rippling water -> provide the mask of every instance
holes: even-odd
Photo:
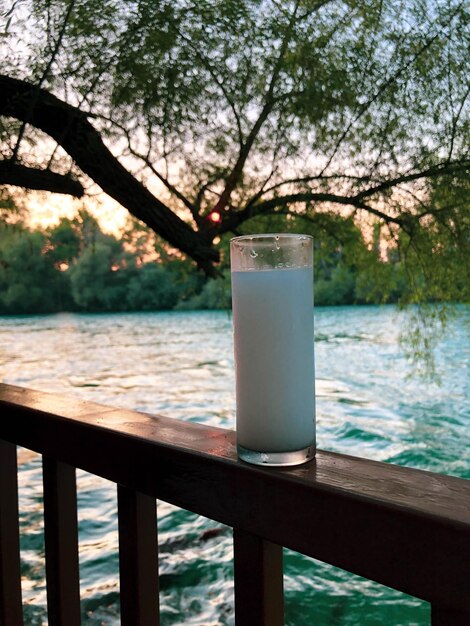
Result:
[[[73,395],[88,400],[229,428],[234,428],[234,392],[231,320],[226,312],[71,315],[0,318],[0,380],[7,383]],[[335,307],[316,310],[317,427],[319,448],[470,478],[470,344],[468,336],[470,308],[462,308],[439,345],[436,355],[442,386],[407,377],[409,368],[398,343],[401,316],[391,307]],[[233,625],[233,600],[231,532],[216,523],[159,501],[159,524],[162,625]],[[427,625],[430,610],[425,603],[287,550],[285,556],[286,624],[290,626],[358,626]],[[116,500],[114,485],[89,474],[78,472],[81,585],[84,625],[119,624]],[[41,469],[38,456],[21,449],[19,478],[22,537],[23,595],[27,604],[26,625],[46,625],[45,604]]]

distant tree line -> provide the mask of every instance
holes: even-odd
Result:
[[[228,267],[228,239],[220,243],[226,263],[218,278],[209,279],[178,252],[173,253],[146,228],[134,222],[120,239],[103,232],[95,218],[83,210],[73,219],[62,219],[57,225],[46,230],[31,230],[23,222],[5,223],[0,226],[0,314],[32,314],[64,311],[93,312],[142,311],[208,309],[227,309],[231,306],[230,273]],[[345,238],[346,244],[339,244],[335,239],[318,241],[315,256],[315,305],[340,305],[371,302],[396,302],[405,292],[406,281],[399,263],[380,261],[377,248],[365,244],[356,227],[351,223]],[[277,223],[259,227],[276,230]],[[285,230],[288,225],[284,222],[278,230]],[[300,225],[292,224],[291,228],[299,230]]]

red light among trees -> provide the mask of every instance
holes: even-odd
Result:
[[[216,211],[209,213],[208,218],[209,220],[214,223],[220,223],[221,221],[221,214],[218,212]]]

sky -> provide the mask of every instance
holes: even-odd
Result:
[[[107,233],[119,236],[124,228],[129,212],[116,202],[103,194],[80,200],[74,199],[66,195],[41,192],[29,192],[25,204],[29,211],[28,222],[32,228],[44,228],[58,223],[61,217],[72,219],[80,208],[85,208],[96,217],[103,231]]]

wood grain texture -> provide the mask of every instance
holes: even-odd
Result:
[[[62,396],[0,385],[0,437],[54,457],[137,491],[169,502],[277,544],[282,545],[436,604],[463,611],[470,610],[470,481],[318,450],[316,461],[301,467],[281,470],[250,466],[236,459],[235,433],[226,430],[87,403]]]

